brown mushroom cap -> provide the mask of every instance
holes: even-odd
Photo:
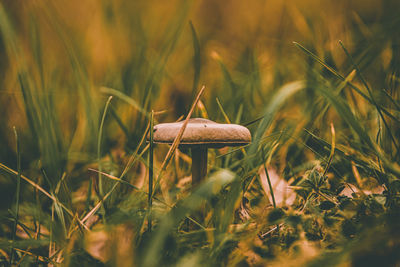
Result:
[[[250,132],[246,127],[234,124],[220,124],[207,119],[199,118],[194,118],[189,120],[180,143],[183,146],[204,146],[212,148],[218,148],[226,146],[240,146],[245,145],[251,142],[251,136]],[[153,139],[155,143],[162,143],[171,144],[179,132],[183,124],[183,120],[179,122],[169,123],[162,123],[155,126],[154,131]]]

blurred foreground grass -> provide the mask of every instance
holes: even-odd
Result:
[[[89,266],[217,266],[312,265],[393,266],[400,263],[399,201],[400,181],[400,111],[399,78],[400,4],[393,0],[371,1],[250,1],[73,1],[56,2],[36,1],[1,1],[0,10],[0,253],[3,264],[40,265],[53,264]],[[192,117],[206,117],[219,122],[230,121],[250,127],[254,142],[243,150],[231,149],[209,150],[209,178],[198,188],[190,189],[190,151],[176,150],[164,172],[161,168],[168,146],[156,146],[154,164],[149,165],[149,145],[143,140],[149,128],[151,110],[155,110],[155,122],[173,121],[186,114],[202,84],[207,88]],[[148,231],[148,189],[149,168],[154,171],[155,183],[151,213],[153,231]],[[272,179],[273,197],[267,181]],[[205,208],[205,217],[198,215]]]

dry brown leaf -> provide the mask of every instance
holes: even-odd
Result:
[[[296,193],[290,188],[288,184],[284,179],[279,177],[279,176],[274,168],[268,168],[268,173],[271,183],[273,190],[274,195],[277,206],[281,206],[290,205],[294,202],[296,197]],[[270,203],[273,203],[267,177],[265,170],[262,165],[259,170],[259,175],[261,182],[262,187]]]

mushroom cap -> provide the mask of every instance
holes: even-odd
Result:
[[[181,140],[180,145],[189,147],[196,146],[204,146],[212,148],[218,148],[228,146],[240,146],[245,145],[251,142],[251,133],[246,127],[234,124],[221,124],[207,119],[199,118],[193,118],[189,120]],[[172,144],[179,132],[184,122],[183,120],[179,122],[169,123],[162,123],[154,126],[154,132],[153,139],[155,143],[161,143]]]

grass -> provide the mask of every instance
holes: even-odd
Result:
[[[320,266],[324,265],[377,266],[394,266],[399,264],[400,149],[399,142],[400,124],[398,2],[389,0],[372,3],[339,1],[320,4],[303,1],[263,3],[252,0],[244,7],[241,1],[231,1],[230,5],[209,1],[196,2],[176,0],[169,3],[110,1],[83,4],[72,1],[63,4],[31,2],[19,6],[7,1],[0,5],[0,112],[0,261],[2,265],[121,266]],[[222,123],[235,123],[247,126],[252,134],[252,144],[238,148],[209,149],[207,179],[195,189],[190,186],[191,152],[179,147],[182,130],[170,147],[152,143],[152,128],[156,123],[203,116]]]

